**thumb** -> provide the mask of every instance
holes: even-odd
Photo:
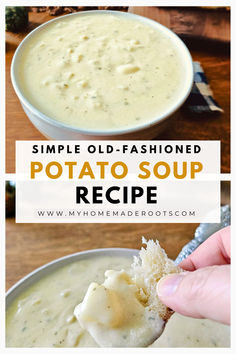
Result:
[[[195,271],[169,275],[160,280],[157,285],[157,292],[160,299],[164,304],[173,310],[183,315],[198,318],[206,318],[227,324],[230,324],[230,265],[224,265],[222,266],[213,266],[199,269]]]

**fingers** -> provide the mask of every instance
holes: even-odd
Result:
[[[198,318],[207,318],[227,324],[230,324],[230,267],[228,264],[223,266],[215,266],[204,268],[202,268],[192,272],[184,272],[180,274],[166,276],[158,282],[157,291],[159,297],[164,304],[182,315]]]
[[[217,232],[210,237],[195,250],[192,254],[179,264],[180,267],[188,271],[192,271],[200,268],[207,267],[213,265],[221,265],[230,263],[230,227],[227,227]]]

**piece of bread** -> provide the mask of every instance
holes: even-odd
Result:
[[[173,312],[164,305],[158,297],[156,287],[159,280],[164,276],[173,273],[177,273],[181,271],[167,256],[165,252],[160,246],[158,241],[149,240],[148,242],[143,238],[142,240],[146,247],[141,249],[138,256],[133,258],[134,260],[129,270],[107,270],[105,273],[105,281],[101,284],[91,283],[82,302],[75,307],[74,314],[82,328],[86,329],[100,347],[145,347],[151,344],[160,336],[164,329],[166,323]]]
[[[150,311],[157,311],[160,317],[166,322],[172,314],[174,312],[164,305],[160,300],[157,295],[156,287],[159,280],[164,276],[169,274],[178,273],[182,270],[177,266],[175,264],[173,260],[169,259],[165,251],[161,247],[158,241],[151,240],[147,241],[143,236],[142,238],[142,243],[146,245],[146,248],[141,248],[139,255],[134,257],[134,260],[131,266],[131,276],[134,282],[137,286],[139,290],[139,299],[146,307],[150,308]]]

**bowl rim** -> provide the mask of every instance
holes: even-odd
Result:
[[[34,284],[45,276],[52,273],[62,267],[74,262],[90,258],[94,256],[107,256],[111,255],[126,256],[130,255],[132,257],[138,255],[139,251],[138,249],[113,247],[115,248],[103,248],[91,249],[70,254],[53,260],[35,269],[23,277],[19,280],[12,286],[8,289],[5,295],[6,306],[6,310],[18,296],[28,288]]]
[[[108,136],[128,134],[147,129],[164,121],[178,110],[183,104],[190,94],[193,84],[194,74],[193,61],[189,50],[181,38],[175,33],[167,27],[153,20],[146,17],[127,12],[108,10],[90,10],[88,11],[83,11],[60,16],[44,23],[34,29],[24,38],[18,46],[15,52],[12,60],[10,74],[13,87],[18,98],[23,105],[40,120],[48,124],[57,128],[67,130],[73,133],[94,136]],[[158,28],[175,42],[182,47],[181,53],[181,58],[184,58],[188,65],[189,75],[186,75],[186,91],[184,90],[179,100],[169,109],[163,114],[147,122],[137,125],[125,128],[103,130],[85,129],[73,126],[60,122],[55,119],[50,117],[43,113],[32,104],[28,100],[21,91],[16,78],[17,61],[19,55],[29,38],[39,31],[51,24],[52,22],[59,21],[70,16],[78,16],[95,15],[97,14],[108,14],[135,19],[140,22],[149,24],[152,28]]]

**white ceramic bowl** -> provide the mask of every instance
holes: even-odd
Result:
[[[144,17],[128,13],[116,11],[107,11],[96,10],[88,12],[90,15],[101,13],[112,14],[116,16],[121,16],[130,18],[147,24],[160,31],[173,40],[176,45],[182,53],[182,58],[185,69],[186,78],[183,89],[178,101],[173,105],[171,105],[168,111],[164,114],[155,118],[151,121],[146,123],[125,129],[120,129],[105,131],[87,130],[74,127],[61,123],[47,116],[34,107],[27,99],[21,91],[17,74],[19,59],[28,43],[34,35],[46,27],[53,21],[60,21],[62,17],[47,22],[38,27],[29,34],[25,38],[18,47],[13,58],[11,68],[11,77],[13,86],[17,95],[26,114],[37,129],[48,138],[58,140],[111,140],[134,139],[150,139],[156,137],[166,126],[167,121],[174,115],[183,104],[189,95],[193,84],[193,68],[192,59],[188,49],[180,38],[176,34],[166,27],[157,22]],[[89,15],[86,11],[63,16],[63,17],[72,16],[78,16]]]
[[[55,260],[35,270],[27,275],[19,281],[7,291],[6,296],[6,311],[14,300],[20,296],[25,290],[44,277],[49,274],[68,264],[73,262],[91,258],[95,257],[108,256],[128,257],[131,258],[135,255],[138,255],[138,250],[133,249],[121,248],[106,248],[102,249],[97,249],[80,252],[69,255]]]

